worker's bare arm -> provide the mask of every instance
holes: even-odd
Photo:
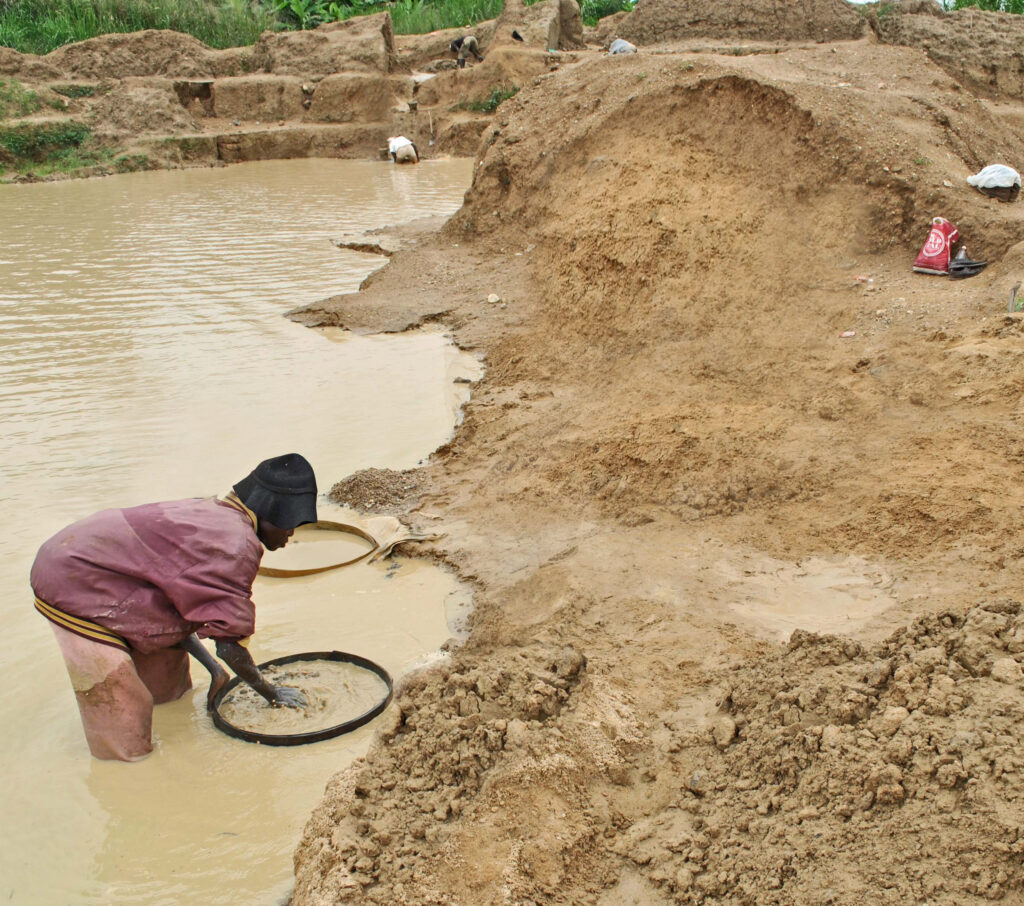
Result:
[[[188,653],[207,669],[211,677],[211,681],[207,699],[207,708],[212,710],[214,698],[230,679],[229,675],[215,658],[205,647],[196,635],[192,634],[180,644]]]

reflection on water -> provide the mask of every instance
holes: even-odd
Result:
[[[156,711],[157,751],[138,765],[98,763],[88,756],[66,674],[49,629],[31,608],[27,572],[39,543],[63,525],[99,508],[223,492],[264,457],[296,449],[312,461],[322,487],[362,467],[411,468],[449,436],[461,401],[452,379],[476,374],[476,365],[436,332],[369,339],[302,328],[280,317],[289,308],[355,288],[380,259],[334,248],[331,237],[457,209],[472,172],[470,162],[428,162],[411,169],[364,162],[311,160],[239,165],[224,169],[134,174],[99,180],[0,188],[0,482],[5,490],[0,501],[0,599],[10,653],[0,670],[8,702],[0,755],[6,779],[0,801],[6,832],[0,852],[0,900],[13,903],[278,903],[288,894],[296,836],[332,772],[363,752],[374,728],[308,747],[274,749],[232,740],[215,730],[205,714],[205,673],[194,666],[195,692]],[[431,654],[450,633],[445,613],[463,606],[465,596],[448,575],[419,562],[399,561],[399,568],[367,563],[305,579],[261,579],[257,583],[258,628],[252,651],[258,661],[302,650],[349,649],[379,661],[396,676]],[[325,507],[324,518],[347,519]]]

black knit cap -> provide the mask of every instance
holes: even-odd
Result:
[[[282,529],[291,530],[301,525],[317,521],[316,503],[317,489],[314,472],[309,462],[300,454],[290,453],[263,461],[245,478],[232,488],[242,502],[255,513],[258,519],[266,521]]]

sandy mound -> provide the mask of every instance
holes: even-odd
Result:
[[[400,699],[396,723],[367,762],[336,779],[299,845],[297,904],[349,901],[391,904],[473,902],[499,882],[514,902],[857,904],[869,897],[885,903],[996,901],[1024,888],[1019,856],[1024,839],[1014,802],[1024,794],[1015,728],[1023,717],[1021,656],[1024,651],[1024,619],[1019,602],[991,602],[962,613],[921,620],[874,648],[837,637],[796,633],[786,649],[705,681],[718,691],[718,708],[669,708],[648,728],[630,724],[628,704],[601,679],[588,677],[576,652],[536,651],[493,671],[469,658],[461,670],[418,676]],[[630,818],[624,788],[637,784],[649,804],[643,819]],[[529,822],[531,832],[520,839],[517,821]]]
[[[417,88],[416,97],[420,105],[426,107],[440,106],[444,108],[463,106],[486,100],[498,85],[508,88],[520,88],[550,69],[549,55],[543,51],[515,46],[501,45],[487,52],[484,61],[470,67],[443,71]]]
[[[264,33],[253,49],[253,64],[256,69],[269,73],[305,76],[324,75],[345,71],[389,72],[396,63],[393,30],[389,13],[381,13],[322,25],[313,30],[296,32]]]
[[[971,247],[997,258],[1021,236],[1020,218],[994,219],[991,205],[962,184],[980,156],[1013,159],[1015,150],[980,104],[968,105],[947,81],[930,95],[939,113],[922,123],[914,91],[878,98],[878,78],[898,80],[901,64],[920,65],[916,55],[879,47],[845,56],[825,50],[800,53],[804,76],[818,65],[845,72],[852,81],[829,89],[795,76],[785,60],[754,56],[722,70],[711,65],[631,59],[583,64],[570,80],[541,79],[544,88],[510,102],[509,122],[494,130],[466,204],[449,227],[455,236],[502,232],[504,243],[535,244],[534,264],[546,287],[540,316],[551,343],[544,356],[563,380],[587,382],[595,372],[634,402],[624,410],[596,412],[540,474],[566,496],[617,517],[644,503],[660,506],[683,518],[732,513],[789,499],[819,499],[846,472],[884,482],[894,456],[843,459],[877,409],[876,386],[826,365],[838,352],[836,337],[850,322],[849,292],[866,253],[919,244],[933,210],[958,221]],[[821,512],[828,525],[865,519],[863,541],[878,533],[877,501],[866,500],[873,515]],[[805,431],[827,434],[835,455],[819,460],[805,447]],[[820,358],[820,368],[792,380],[794,342],[805,365]],[[676,375],[649,405],[651,372]],[[887,123],[914,123],[914,133],[870,126],[882,116]],[[907,372],[901,381],[904,399],[920,392]],[[758,414],[741,428],[730,427],[739,410]],[[864,66],[862,83],[848,69],[855,54]]]
[[[423,477],[418,469],[401,471],[371,468],[359,471],[332,486],[328,495],[331,500],[339,504],[368,513],[406,513],[417,501]]]
[[[873,649],[839,638],[795,633],[783,656],[774,655],[720,678],[725,687],[720,708],[700,727],[673,714],[655,731],[654,739],[677,765],[693,771],[674,801],[618,838],[612,849],[633,861],[638,873],[683,902],[718,902],[722,896],[739,903],[836,902],[970,902],[1020,894],[1024,883],[1018,852],[1024,849],[1024,834],[1014,802],[1024,795],[1015,730],[1024,712],[1020,658],[1024,648],[1024,622],[1019,601],[986,603],[966,613],[923,619]]]
[[[502,108],[485,134],[467,203],[433,243],[396,253],[360,294],[318,304],[318,323],[400,327],[440,316],[488,361],[462,426],[426,474],[421,504],[450,530],[433,551],[478,585],[472,635],[443,672],[419,680],[400,698],[401,720],[360,769],[335,779],[297,854],[296,906],[344,901],[394,904],[645,903],[836,904],[930,902],[947,906],[1021,896],[1012,737],[1020,706],[1021,607],[1003,600],[1019,591],[1019,440],[1022,316],[1006,314],[1007,290],[1021,278],[1024,207],[987,200],[963,181],[984,162],[1017,160],[1018,143],[1000,118],[915,48],[852,40],[751,56],[659,52],[620,58],[592,55],[537,77]],[[912,274],[910,267],[937,213],[958,224],[973,255],[992,262],[981,276],[961,282]],[[567,645],[587,660],[561,688],[542,667]],[[482,302],[493,291],[507,307]]]
[[[644,0],[618,25],[619,36],[639,45],[703,38],[755,41],[839,41],[856,39],[864,33],[864,18],[843,0],[719,0],[713,3],[680,3],[676,0]]]
[[[872,26],[881,40],[890,43],[922,48],[931,60],[980,97],[1024,97],[1024,63],[1019,50],[1024,40],[1024,21],[1020,15],[980,12],[971,8],[945,13],[935,3],[919,0],[894,4],[883,11],[873,9],[870,17]]]
[[[13,76],[23,79],[44,80],[62,78],[62,72],[48,60],[31,54],[23,54],[6,47],[0,47],[0,76]]]
[[[175,132],[195,132],[198,128],[197,123],[181,104],[171,82],[167,81],[164,85],[154,84],[152,80],[124,79],[112,87],[110,91],[101,94],[91,109],[91,119],[95,133],[102,138],[128,137],[147,134],[159,134],[164,135]]]
[[[58,48],[44,57],[45,61],[72,78],[95,79],[154,76],[210,78],[217,74],[213,60],[218,54],[192,36],[170,31],[147,30],[125,34],[111,34]]]

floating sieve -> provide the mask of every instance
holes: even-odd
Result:
[[[246,741],[275,746],[291,746],[307,744],[333,738],[352,731],[366,724],[381,713],[387,706],[392,698],[393,684],[391,676],[383,667],[368,659],[354,654],[336,651],[294,654],[270,660],[257,666],[262,671],[267,668],[304,662],[329,661],[351,664],[372,673],[382,680],[386,688],[386,693],[380,701],[361,714],[339,724],[304,733],[277,734],[256,732],[234,725],[220,714],[220,706],[227,694],[244,682],[237,676],[231,679],[215,696],[212,707],[212,719],[216,727],[227,735]]]

